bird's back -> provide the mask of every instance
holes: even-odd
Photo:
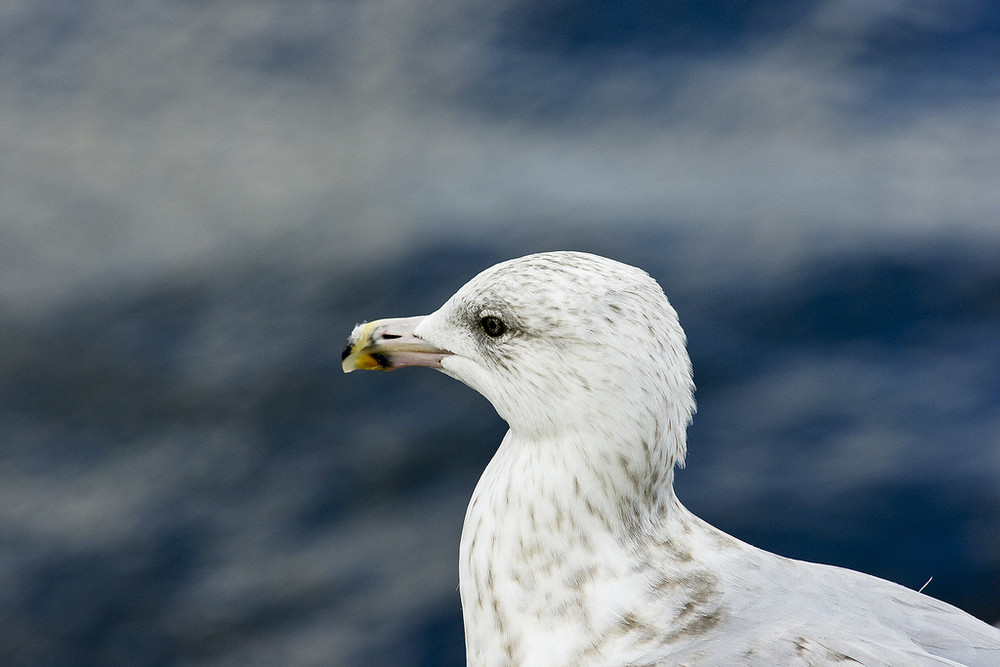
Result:
[[[1000,665],[1000,631],[959,609],[928,596],[877,577],[842,568],[784,558],[747,545],[699,521],[699,529],[711,533],[714,541],[730,541],[730,548],[699,552],[710,561],[705,563],[718,577],[719,620],[710,631],[649,654],[637,664],[671,664],[822,665],[845,664],[884,665]]]

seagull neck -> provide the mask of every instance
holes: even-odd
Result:
[[[588,636],[588,623],[604,632],[621,622],[621,614],[650,590],[649,572],[635,566],[649,535],[657,535],[660,544],[684,537],[687,514],[673,494],[671,468],[653,446],[609,440],[598,442],[581,436],[525,441],[511,430],[482,475],[468,507],[461,540],[460,581],[469,665],[498,664],[496,656],[505,656],[510,664],[524,664],[527,655],[568,655],[583,648],[569,641],[554,641],[568,631],[571,637]],[[592,595],[602,611],[591,618],[587,613]],[[567,659],[552,659],[547,664],[568,664]]]
[[[470,509],[478,502],[489,503],[498,519],[530,517],[531,525],[546,533],[579,528],[572,521],[562,522],[563,517],[588,517],[588,530],[591,534],[602,529],[619,541],[629,541],[637,531],[644,531],[661,524],[671,514],[683,511],[674,494],[672,485],[675,460],[672,452],[678,451],[674,438],[680,438],[682,448],[684,434],[663,433],[658,429],[647,437],[628,438],[609,436],[595,438],[592,433],[567,432],[558,437],[540,440],[523,438],[515,430],[509,432],[477,485]],[[550,517],[554,523],[544,526],[538,523],[540,517]]]

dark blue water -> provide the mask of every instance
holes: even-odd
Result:
[[[738,537],[779,553],[865,570],[934,595],[991,622],[1000,619],[1000,221],[996,64],[1000,59],[1000,4],[982,1],[904,3],[766,2],[352,3],[116,3],[40,1],[10,5],[0,31],[0,118],[4,119],[0,196],[0,665],[460,665],[463,657],[456,556],[465,503],[506,428],[482,397],[444,376],[424,369],[342,375],[339,356],[352,325],[364,319],[431,312],[475,273],[499,260],[551,248],[592,251],[642,267],[658,279],[680,313],[694,363],[699,405],[677,494],[696,513]]]
[[[496,261],[553,243],[527,234],[522,240],[483,246],[430,245],[357,270],[302,272],[257,256],[210,271],[100,294],[34,321],[1,321],[0,425],[7,524],[2,528],[1,654],[4,664],[228,664],[245,660],[283,664],[401,664],[463,664],[461,617],[457,592],[457,544],[465,502],[505,428],[486,402],[471,391],[431,370],[342,375],[338,355],[356,319],[429,312],[471,275]],[[645,266],[664,285],[686,325],[698,383],[699,412],[690,433],[689,466],[677,476],[678,495],[696,512],[747,541],[783,554],[858,568],[917,589],[933,576],[928,592],[988,620],[1000,619],[1000,451],[1000,262],[982,247],[925,243],[904,250],[822,254],[782,278],[738,274],[720,281],[712,265],[693,271],[689,239],[649,228],[626,240],[614,233],[576,245]]]

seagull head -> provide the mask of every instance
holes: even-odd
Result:
[[[606,429],[609,437],[636,428],[641,439],[661,439],[668,430],[684,432],[694,410],[692,371],[678,317],[660,287],[645,271],[602,257],[578,252],[551,252],[531,255],[497,264],[470,280],[436,311],[426,316],[379,320],[357,325],[343,354],[343,370],[368,369],[390,370],[406,366],[434,367],[472,387],[488,399],[513,432],[534,439],[557,438],[573,433]],[[683,463],[683,436],[669,457],[676,463]]]

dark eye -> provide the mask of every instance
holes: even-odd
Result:
[[[479,323],[486,335],[495,338],[500,337],[508,331],[507,325],[498,317],[490,315],[482,318]]]

